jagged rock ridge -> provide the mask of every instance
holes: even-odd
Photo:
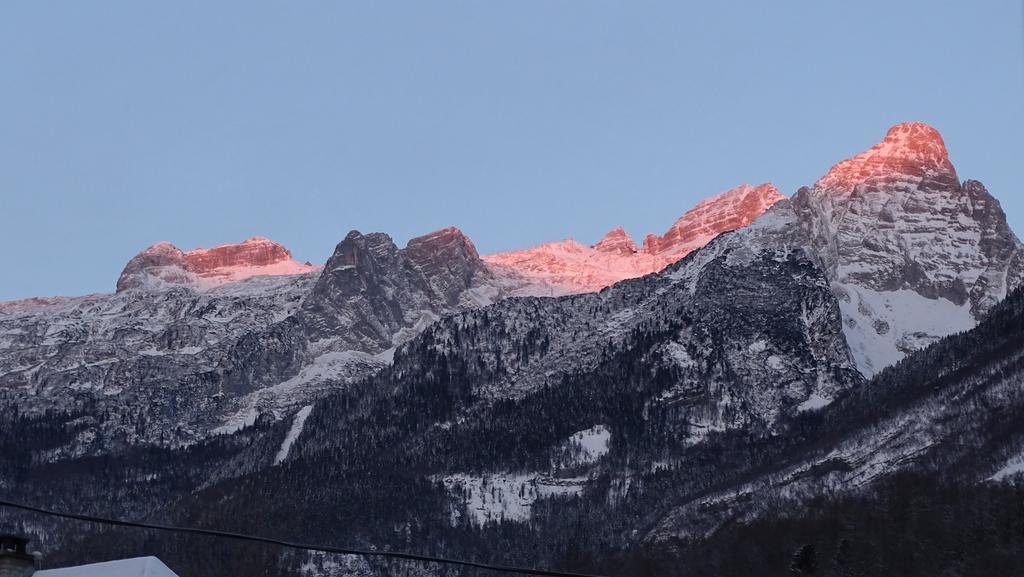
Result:
[[[596,291],[625,279],[634,278],[659,271],[706,244],[719,234],[746,226],[757,218],[775,203],[784,198],[772,184],[766,183],[756,186],[744,184],[701,202],[678,219],[663,236],[648,235],[640,249],[621,226],[609,232],[591,248],[573,240],[546,243],[527,249],[483,256],[485,262],[499,271],[507,271],[530,280],[523,294],[538,294],[537,285],[547,288],[550,294],[568,294]]]

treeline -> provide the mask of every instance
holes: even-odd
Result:
[[[985,577],[1018,575],[1024,565],[1024,485],[1007,483],[958,483],[936,482],[934,476],[910,473],[887,478],[864,492],[832,500],[821,498],[806,502],[773,502],[775,515],[766,515],[751,523],[727,525],[708,539],[676,542],[671,548],[652,551],[642,547],[618,561],[604,559],[591,564],[584,554],[571,560],[576,568],[636,577],[697,576],[739,577],[758,576],[882,577]]]

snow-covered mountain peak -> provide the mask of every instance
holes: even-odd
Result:
[[[888,183],[926,179],[949,183],[959,181],[955,169],[950,161],[944,141],[936,129],[922,122],[909,122],[896,125],[890,128],[882,141],[868,150],[835,165],[816,183],[815,188],[832,194],[845,195],[851,194],[859,185],[871,188],[884,186]]]
[[[117,283],[117,290],[173,284],[190,285],[199,288],[207,288],[258,276],[276,276],[302,274],[319,270],[313,264],[296,262],[287,248],[266,238],[257,236],[238,243],[224,244],[209,248],[199,248],[185,252],[170,242],[162,241],[149,247],[131,259],[122,272]]]
[[[1022,246],[1009,227],[998,201],[977,181],[960,182],[938,131],[924,123],[907,123],[892,127],[880,144],[835,166],[810,189],[801,189],[792,200],[811,234],[817,256],[828,272],[843,309],[847,338],[863,373],[869,375],[948,334],[969,329],[1022,278]]]

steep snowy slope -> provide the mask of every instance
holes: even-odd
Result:
[[[720,233],[740,228],[747,225],[784,197],[769,182],[755,187],[745,184],[703,201],[688,211],[662,236],[647,235],[640,250],[621,227],[613,229],[591,248],[572,240],[545,243],[529,249],[486,255],[482,259],[494,269],[519,275],[531,281],[521,292],[525,294],[541,294],[546,286],[551,294],[568,294],[596,291],[620,281],[656,272],[703,246]]]

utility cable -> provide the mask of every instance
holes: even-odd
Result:
[[[0,499],[0,506],[8,507],[55,517],[101,524],[227,538],[275,545],[299,550],[369,557],[379,557],[455,565],[499,572],[555,577],[604,577],[599,575],[502,565],[412,553],[381,550],[364,550],[339,547],[321,546],[220,530],[184,527],[115,519],[83,514],[62,512],[18,502]]]

